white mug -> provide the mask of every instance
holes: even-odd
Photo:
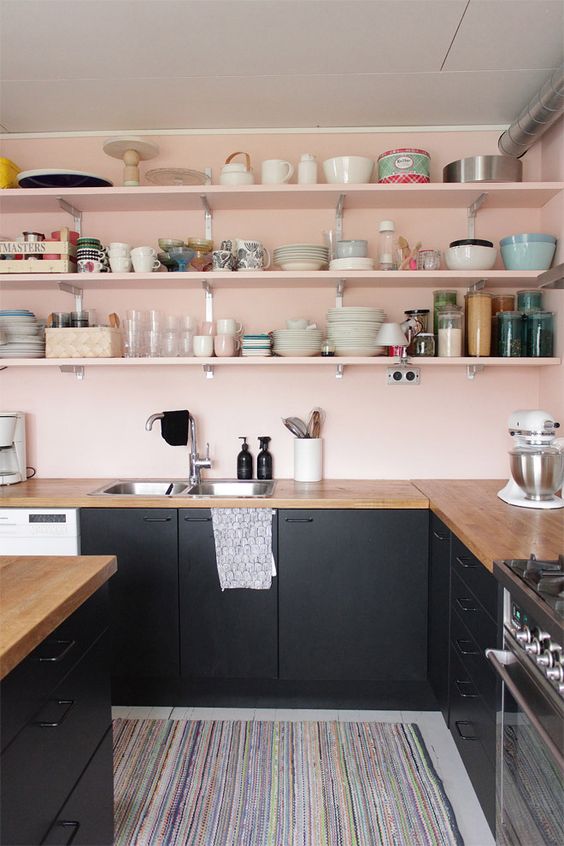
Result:
[[[293,330],[301,329],[306,329],[308,325],[308,320],[304,318],[296,318],[292,319],[286,319],[286,325],[288,329]]]
[[[128,257],[130,252],[130,245],[126,243],[118,242],[112,242],[109,246],[109,255],[112,257]]]
[[[193,339],[193,347],[194,355],[198,357],[210,357],[213,355],[214,345],[214,337],[211,335],[196,335]]]
[[[270,254],[260,241],[254,240],[236,239],[236,258],[238,271],[260,271],[270,267]]]
[[[233,319],[217,319],[217,334],[222,335],[237,335],[241,333],[243,328],[242,324]]]
[[[156,257],[157,253],[155,249],[149,246],[140,246],[135,248],[131,250],[131,254],[132,258],[135,256],[147,256]]]
[[[151,255],[132,255],[133,268],[135,272],[139,272],[148,273],[157,270],[161,265],[160,261],[155,258]]]
[[[289,182],[294,173],[294,166],[288,161],[277,159],[267,160],[262,162],[261,173],[261,180],[263,184],[280,184]]]
[[[117,273],[121,273],[130,272],[132,264],[129,256],[125,257],[121,256],[115,256],[112,254],[110,254],[110,265],[112,272]]]

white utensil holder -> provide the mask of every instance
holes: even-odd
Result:
[[[323,439],[319,438],[296,438],[294,441],[294,481],[311,482],[320,481],[323,476]]]

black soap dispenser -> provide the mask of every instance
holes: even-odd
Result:
[[[270,480],[273,478],[272,459],[272,454],[268,451],[271,438],[268,436],[259,436],[258,440],[259,440],[261,449],[257,457],[257,479],[262,480]]]
[[[249,451],[249,447],[246,440],[246,436],[240,436],[240,439],[243,441],[242,448],[237,457],[237,478],[243,480],[248,480],[253,478],[253,462],[252,455]]]

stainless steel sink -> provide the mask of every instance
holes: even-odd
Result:
[[[272,496],[276,482],[272,480],[231,480],[223,479],[221,480],[205,480],[188,488],[183,495],[190,497],[210,497],[214,498],[219,497],[251,497],[255,498]]]
[[[178,480],[118,480],[89,493],[88,495],[97,496],[115,495],[120,496],[145,496],[149,497],[172,496],[178,495],[184,493],[190,485],[187,482]]]

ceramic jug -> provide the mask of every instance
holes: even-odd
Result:
[[[225,164],[222,166],[220,176],[220,184],[228,186],[236,186],[254,184],[254,176],[250,164],[250,157],[248,153],[242,152],[235,152],[227,157]],[[238,156],[245,156],[245,163],[231,161]]]

